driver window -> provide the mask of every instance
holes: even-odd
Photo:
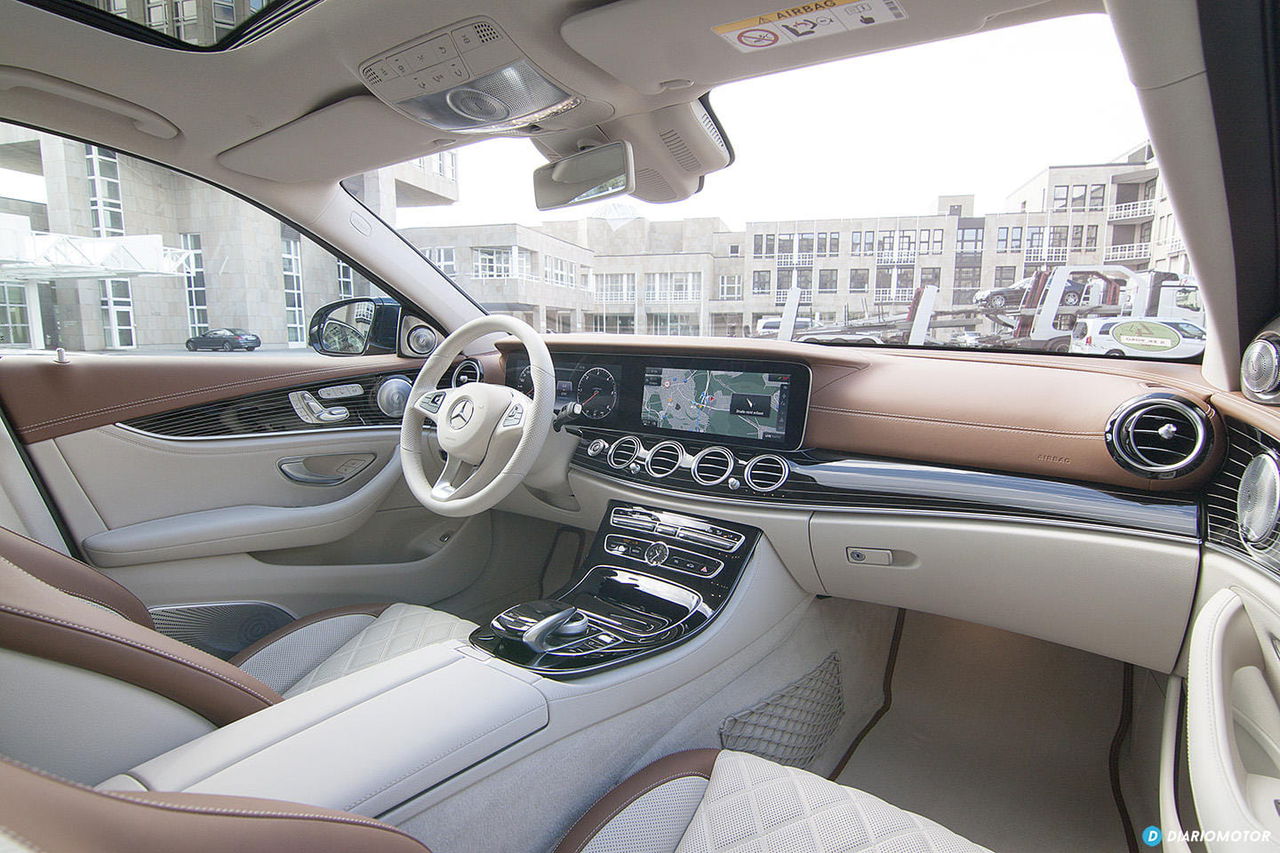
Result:
[[[308,321],[319,307],[342,298],[386,295],[353,267],[270,214],[218,188],[163,167],[100,147],[0,122],[0,245],[20,248],[23,257],[0,259],[0,352],[19,350],[115,351],[152,354],[187,353],[186,341],[201,336],[228,338],[243,334],[261,337],[261,345],[227,352],[192,347],[192,357],[252,358],[255,353],[307,352]],[[4,274],[21,267],[21,276]]]

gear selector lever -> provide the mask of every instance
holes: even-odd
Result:
[[[522,643],[535,653],[545,653],[556,645],[555,639],[571,640],[589,632],[590,624],[585,615],[575,607],[564,602],[555,600],[539,600],[515,605],[492,619],[491,627],[501,637]]]

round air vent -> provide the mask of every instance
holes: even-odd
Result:
[[[458,364],[454,371],[451,384],[455,388],[468,383],[480,381],[483,377],[483,368],[477,360],[473,359],[466,359]]]
[[[717,485],[727,479],[733,471],[736,459],[728,449],[718,446],[711,446],[697,453],[691,463],[691,474],[696,481],[705,486]]]
[[[789,473],[789,467],[785,459],[775,455],[767,454],[755,457],[748,462],[744,471],[744,479],[747,485],[759,492],[771,492],[780,487],[786,480]]]
[[[636,461],[643,448],[639,440],[633,436],[625,436],[615,441],[611,447],[606,458],[609,465],[616,469],[624,468]]]
[[[1267,335],[1254,340],[1244,352],[1241,365],[1241,379],[1243,387],[1249,392],[1260,397],[1268,397],[1280,390],[1280,347],[1274,337]]]
[[[662,441],[651,449],[645,465],[646,471],[655,478],[664,478],[677,470],[684,456],[683,446],[674,441]]]
[[[1242,538],[1250,544],[1259,544],[1271,536],[1280,518],[1280,468],[1275,457],[1266,452],[1253,457],[1240,478],[1236,504],[1238,524]]]
[[[1155,394],[1128,401],[1113,413],[1105,434],[1108,449],[1115,460],[1127,470],[1148,478],[1165,479],[1180,476],[1193,470],[1207,455],[1212,435],[1207,417],[1193,404],[1169,394]]]

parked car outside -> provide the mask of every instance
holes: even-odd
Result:
[[[259,336],[246,330],[237,328],[216,328],[208,331],[201,335],[189,338],[184,345],[188,351],[195,351],[203,349],[229,351],[240,349],[252,352],[262,344]]]
[[[1091,318],[1078,321],[1073,330],[1069,351],[1073,353],[1106,355],[1116,357],[1150,357],[1154,355],[1170,359],[1194,357],[1203,354],[1207,334],[1202,327],[1185,319],[1173,318],[1113,318]]]
[[[980,290],[974,294],[974,302],[990,309],[1017,308],[1022,307],[1030,289],[1032,279],[1028,278],[1006,287]],[[1067,306],[1079,305],[1083,298],[1086,284],[1071,279],[1064,287],[1061,304]]]

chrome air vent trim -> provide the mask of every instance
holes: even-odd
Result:
[[[663,441],[653,447],[649,452],[645,465],[645,469],[650,476],[660,479],[673,473],[679,468],[685,457],[683,446],[674,441]]]
[[[476,359],[468,358],[459,363],[452,373],[451,384],[455,388],[468,383],[481,381],[484,375],[483,368]]]
[[[736,463],[736,457],[726,448],[719,446],[711,446],[700,451],[692,460],[690,472],[694,480],[705,486],[713,486],[725,481],[732,473]]]
[[[637,461],[643,451],[643,445],[635,436],[623,436],[614,442],[610,448],[606,458],[608,463],[612,468],[621,469]]]
[[[1212,441],[1212,430],[1207,416],[1195,405],[1171,394],[1159,393],[1132,399],[1121,405],[1112,415],[1106,427],[1105,440],[1112,457],[1126,470],[1144,477],[1155,479],[1169,479],[1183,475],[1195,469],[1206,457]]]
[[[756,491],[766,493],[774,491],[785,483],[789,474],[789,466],[786,460],[779,456],[771,454],[764,454],[752,458],[747,464],[744,471],[744,480],[748,486]]]

